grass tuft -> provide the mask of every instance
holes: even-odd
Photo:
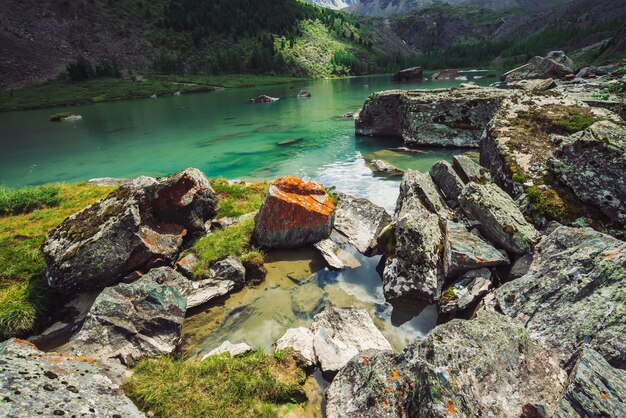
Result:
[[[217,178],[210,183],[219,197],[219,201],[217,218],[226,217],[236,217],[259,210],[263,202],[268,187],[268,183],[229,185],[225,179]]]
[[[150,411],[156,417],[204,417],[208,416],[217,418],[246,417],[277,417],[279,405],[295,403],[304,396],[299,383],[302,372],[292,364],[287,364],[283,361],[279,361],[274,357],[257,351],[247,355],[233,358],[228,355],[212,356],[201,362],[174,360],[168,357],[141,360],[137,365],[132,376],[124,388],[127,395],[145,411]]]
[[[583,130],[589,127],[601,119],[578,112],[572,112],[568,117],[561,119],[555,120],[552,122],[555,127],[562,129],[565,133],[572,134]]]
[[[48,185],[44,186],[40,186],[17,188],[11,188],[0,186],[0,216],[13,215],[28,213],[40,208],[56,206],[60,203],[59,192],[59,186],[55,185]]]

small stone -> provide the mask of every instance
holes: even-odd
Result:
[[[201,361],[203,361],[209,357],[224,354],[229,353],[231,357],[234,357],[246,354],[255,350],[247,344],[243,342],[242,343],[234,344],[228,341],[225,341],[219,346],[211,351],[207,354],[202,357]]]

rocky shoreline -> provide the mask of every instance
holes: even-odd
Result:
[[[606,107],[599,107],[571,87],[582,84],[571,77],[565,55],[554,53],[505,75],[506,86],[482,88],[470,85],[447,90],[379,92],[368,98],[354,123],[358,135],[401,137],[408,148],[423,145],[478,147],[481,164],[463,155],[435,163],[427,174],[414,171],[399,172],[377,160],[374,165],[385,175],[403,175],[394,215],[368,201],[288,175],[270,182],[258,211],[217,218],[221,197],[201,171],[189,168],[165,178],[103,179],[93,183],[118,187],[113,192],[65,220],[47,236],[43,246],[48,286],[74,300],[72,314],[27,340],[11,338],[0,344],[2,402],[0,413],[12,416],[39,415],[152,416],[150,411],[135,405],[122,391],[136,364],[147,357],[175,356],[181,342],[181,330],[187,313],[260,281],[265,277],[261,250],[287,250],[313,245],[332,270],[358,268],[359,262],[343,248],[348,244],[365,256],[382,255],[379,268],[385,299],[392,304],[435,303],[439,313],[439,324],[425,337],[414,341],[397,353],[364,309],[329,306],[315,315],[309,327],[289,328],[274,347],[307,374],[318,368],[329,382],[324,410],[327,417],[432,417],[459,416],[528,417],[621,416],[626,410],[626,274],[625,209],[626,130],[623,118]],[[246,238],[244,248],[206,257],[195,246],[229,232]],[[233,339],[209,351],[201,361],[217,356],[249,356],[253,348]],[[37,349],[53,339],[63,342],[54,353]],[[618,77],[609,71],[593,80],[599,85],[610,83]],[[591,68],[581,75],[595,74]]]

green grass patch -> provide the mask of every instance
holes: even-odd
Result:
[[[268,183],[242,184],[237,184],[231,185],[224,179],[219,178],[212,181],[211,184],[219,198],[217,218],[226,217],[236,217],[253,212],[258,211],[262,204],[268,187]]]
[[[112,191],[112,187],[102,187],[84,184],[62,184],[32,188],[39,190],[34,196],[46,195],[46,206],[27,213],[0,217],[0,294],[0,338],[22,335],[34,329],[38,320],[63,299],[48,287],[44,276],[45,265],[41,249],[45,236],[70,215],[82,209]],[[41,203],[41,199],[29,198],[16,199],[20,201],[37,202]],[[34,195],[31,190],[27,195]],[[54,207],[49,203],[54,200]]]
[[[65,80],[54,80],[39,84],[28,86],[21,89],[0,92],[0,111],[7,111],[90,104],[103,102],[141,98],[148,98],[154,94],[158,96],[171,95],[177,92],[187,93],[213,91],[215,87],[240,87],[286,83],[302,80],[301,78],[287,77],[279,77],[247,74],[249,75],[197,76],[162,76],[148,77],[144,80],[136,81],[131,79],[113,78],[99,78],[76,82]]]
[[[298,382],[302,381],[303,372],[295,367],[292,360],[288,365],[283,357],[267,355],[257,351],[248,355],[232,358],[227,355],[213,356],[201,362],[195,362],[176,360],[166,357],[142,360],[136,366],[133,374],[124,388],[127,395],[145,412],[149,411],[156,417],[210,417],[214,418],[277,417],[281,405],[294,404],[304,399],[303,391]]]
[[[59,186],[53,185],[48,185],[44,186],[40,186],[17,188],[11,188],[0,186],[0,216],[14,215],[31,212],[36,209],[55,206],[61,202],[59,195]]]

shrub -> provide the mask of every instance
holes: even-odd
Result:
[[[0,186],[0,216],[13,215],[31,212],[36,209],[58,205],[61,201],[59,197],[59,186],[44,186],[26,187],[15,189]]]

